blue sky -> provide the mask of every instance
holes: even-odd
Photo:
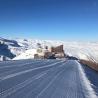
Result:
[[[84,40],[91,41],[96,41],[98,38],[98,0],[0,0],[0,36],[3,37],[16,37],[40,39],[45,39],[64,40],[81,40],[86,41]]]

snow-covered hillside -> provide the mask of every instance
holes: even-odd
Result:
[[[14,59],[13,57],[13,60],[26,59],[33,59],[34,58],[34,54],[38,53],[36,51],[36,49],[30,49],[22,53],[18,56],[17,55]]]
[[[8,39],[0,38],[0,41],[4,41],[7,46],[8,44],[8,47],[13,54],[17,56],[13,59],[17,58],[18,59],[24,59],[33,58],[33,56],[32,56],[35,52],[34,48],[35,49],[38,47],[39,43],[44,50],[45,45],[46,46],[50,47],[53,46],[57,46],[63,44],[64,46],[65,53],[69,55],[74,56],[81,59],[92,60],[98,62],[98,42],[73,42],[57,41],[45,40],[41,40],[25,39]]]

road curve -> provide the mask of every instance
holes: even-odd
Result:
[[[0,98],[98,98],[97,94],[96,93],[92,87],[85,73],[85,69],[83,68],[81,64],[76,61],[72,60],[64,61],[66,60],[19,60],[21,61],[16,61],[0,62]]]

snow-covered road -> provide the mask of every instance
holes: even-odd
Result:
[[[89,76],[89,75],[85,73],[88,69],[85,68],[80,64],[76,61],[72,60],[67,61],[63,60],[19,60],[21,61],[16,61],[0,62],[0,98],[98,98],[97,94],[96,96],[97,91],[93,89],[87,76]],[[92,72],[91,72],[92,74],[94,73]],[[91,71],[93,70],[88,70]],[[96,73],[97,74],[98,76],[98,73]]]

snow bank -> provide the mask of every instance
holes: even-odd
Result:
[[[83,69],[80,64],[80,62],[79,64],[76,60],[77,65],[78,63],[79,74],[82,81],[81,80],[81,84],[83,87],[83,93],[85,93],[85,97],[88,98],[98,98],[98,97],[95,92],[93,88],[92,89],[92,85],[86,76],[86,75]]]

